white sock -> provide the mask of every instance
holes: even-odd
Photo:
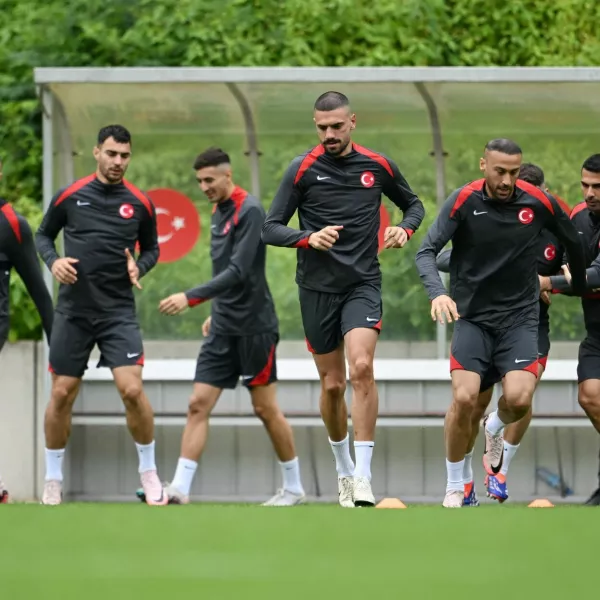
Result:
[[[141,445],[136,442],[136,446],[138,454],[139,460],[139,467],[138,471],[141,473],[148,471],[156,470],[155,457],[155,442],[154,440],[149,444],[145,445]]]
[[[46,466],[46,473],[45,480],[47,481],[54,480],[62,482],[63,480],[63,460],[66,449],[52,450],[45,448]]]
[[[505,425],[500,419],[496,410],[489,415],[486,424],[486,430],[492,434],[492,435],[496,436],[504,429]]]
[[[300,495],[304,495],[304,490],[301,483],[300,474],[299,461],[298,457],[296,457],[289,461],[279,463],[282,471],[283,481],[283,489],[292,493]]]
[[[472,467],[472,461],[474,450],[471,450],[471,452],[465,455],[463,471],[463,481],[466,485],[466,483],[472,483],[474,479]]]
[[[463,477],[464,465],[465,461],[464,459],[458,462],[451,462],[446,459],[447,475],[447,491],[453,490],[464,491]]]
[[[176,471],[171,485],[181,492],[183,495],[189,496],[193,480],[197,469],[198,463],[187,458],[180,457],[178,461]]]
[[[371,463],[374,446],[374,441],[355,441],[354,445],[356,465],[354,473],[354,477],[366,477],[370,482],[371,478]]]
[[[335,442],[330,439],[329,440],[335,459],[337,472],[339,477],[346,477],[354,475],[354,464],[350,455],[349,434],[341,441]]]
[[[504,441],[504,448],[503,463],[500,472],[501,474],[506,476],[508,472],[509,466],[512,459],[516,453],[520,445],[521,444],[512,445]]]

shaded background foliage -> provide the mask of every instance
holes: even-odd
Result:
[[[352,0],[325,0],[316,4],[298,0],[161,0],[108,0],[100,4],[82,0],[40,3],[29,0],[0,0],[0,14],[9,16],[0,23],[0,154],[4,157],[5,173],[0,192],[37,227],[41,217],[41,113],[31,73],[34,66],[385,66],[497,65],[502,66],[586,66],[599,64],[600,44],[595,27],[600,17],[600,4],[589,0],[555,0],[550,3],[526,0],[490,3],[486,0],[380,0],[376,3]],[[593,127],[557,114],[553,123],[535,122],[535,107],[544,100],[531,95],[503,109],[503,113],[475,126],[468,119],[444,123],[446,135],[448,191],[477,176],[477,161],[482,143],[497,131],[509,131],[526,148],[536,148],[527,158],[543,165],[553,189],[572,204],[578,201],[578,168],[585,156],[594,151]],[[385,337],[408,339],[432,339],[433,330],[412,260],[419,240],[436,213],[429,142],[415,150],[409,140],[388,140],[382,145],[377,135],[360,137],[360,142],[391,154],[428,207],[428,216],[421,232],[404,253],[384,253],[381,258],[385,277],[385,312],[395,317],[386,323]],[[153,337],[198,337],[198,327],[208,308],[203,306],[184,319],[160,324],[154,307],[163,292],[190,287],[190,270],[199,281],[209,275],[205,235],[198,248],[181,266],[160,265],[145,282],[144,301],[139,304],[146,335]],[[283,337],[302,337],[293,278],[294,252],[275,250],[269,254],[269,277],[276,297]],[[168,150],[168,176],[156,181],[157,159],[151,151],[137,155],[129,173],[139,187],[171,185],[197,198],[189,172],[190,153],[173,143]],[[306,134],[289,139],[267,136],[261,145],[269,164],[262,163],[263,201],[267,205],[289,160],[315,143],[307,105]],[[11,282],[11,339],[38,339],[41,335],[39,319],[16,273]],[[581,331],[578,302],[560,298],[552,327],[561,338],[575,339]],[[514,117],[525,109],[530,110],[530,128],[519,129]],[[247,168],[239,164],[239,182],[249,185]],[[76,164],[76,172],[90,168],[89,156]],[[199,203],[202,225],[207,225],[207,208]],[[242,160],[242,148],[238,142],[233,154]],[[267,122],[270,114],[258,115],[259,124]]]

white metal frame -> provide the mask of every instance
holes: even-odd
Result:
[[[168,67],[114,67],[100,68],[79,67],[75,68],[38,68],[34,70],[34,79],[40,90],[43,104],[43,164],[44,210],[48,207],[54,192],[53,169],[53,129],[58,128],[62,145],[69,145],[68,120],[52,90],[54,84],[77,84],[96,83],[109,84],[191,83],[217,83],[227,85],[240,107],[246,127],[253,191],[260,196],[257,139],[251,109],[237,83],[405,83],[414,85],[421,96],[427,109],[431,125],[436,166],[438,202],[442,202],[446,193],[442,133],[435,104],[426,84],[435,83],[587,83],[600,81],[600,68],[588,67],[242,67],[205,68],[201,67],[172,68]],[[446,360],[426,361],[401,360],[393,361],[377,360],[375,366],[377,379],[407,380],[449,380],[448,367]],[[144,374],[146,380],[188,378],[193,371],[192,361],[148,361]],[[296,361],[279,361],[278,368],[281,378],[286,379],[286,372],[293,373],[293,378],[315,381],[317,376],[312,359]],[[575,377],[575,361],[550,361],[545,379],[573,381]],[[438,325],[437,336],[438,360],[446,356],[446,328]],[[89,370],[86,380],[103,380],[110,377],[108,370]],[[46,273],[48,288],[53,286],[51,275]],[[68,157],[71,148],[62,148]],[[64,176],[68,177],[68,164]],[[46,377],[46,389],[50,382]]]
[[[375,359],[374,370],[377,381],[399,381],[414,382],[431,381],[450,382],[449,363],[445,360],[430,359],[420,360]],[[188,359],[172,359],[170,360],[147,360],[144,369],[144,381],[181,382],[192,382],[196,361]],[[319,381],[318,373],[312,359],[280,359],[276,362],[279,381],[296,382]],[[378,418],[378,427],[442,427],[444,420],[442,416],[383,416]],[[572,360],[549,361],[544,377],[544,381],[569,382],[576,380],[577,360]],[[549,417],[533,417],[532,427],[589,427],[589,422],[582,413],[581,417],[573,416]],[[125,425],[124,417],[120,415],[84,415],[80,414],[73,417],[73,425]],[[240,415],[212,415],[211,424],[217,426],[257,426],[262,423],[254,416]],[[90,362],[83,381],[112,381],[112,375],[109,369],[95,367],[95,363]],[[182,413],[174,415],[157,415],[155,419],[156,425],[177,426],[185,426],[186,415]],[[319,426],[323,423],[318,416],[303,416],[288,415],[295,426]]]

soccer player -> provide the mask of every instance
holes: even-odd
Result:
[[[230,157],[221,149],[211,148],[197,156],[193,166],[199,186],[213,205],[211,228],[211,251],[213,279],[185,292],[174,294],[161,301],[159,310],[166,315],[173,315],[212,299],[211,314],[203,324],[202,331],[206,339],[198,357],[192,395],[190,399],[187,422],[183,433],[180,456],[173,481],[165,490],[172,504],[188,504],[192,481],[207,440],[209,416],[224,389],[234,389],[240,377],[250,393],[254,410],[265,426],[279,460],[283,478],[283,486],[264,506],[291,506],[304,503],[305,494],[301,483],[299,461],[296,455],[292,430],[278,405],[276,397],[276,348],[279,338],[276,312],[266,277],[266,248],[260,239],[265,213],[259,200],[233,182]]]
[[[404,217],[400,225],[385,230],[385,248],[402,248],[422,222],[425,210],[394,162],[385,156],[354,143],[351,138],[357,122],[347,97],[339,92],[329,91],[320,96],[314,106],[314,118],[320,142],[318,146],[294,159],[288,167],[264,223],[262,236],[265,243],[276,246],[297,248],[297,268],[296,273],[303,324],[308,348],[313,354],[321,382],[320,408],[335,459],[338,476],[339,504],[344,507],[373,506],[375,502],[371,487],[371,465],[378,408],[378,395],[373,372],[373,358],[382,319],[381,274],[378,259],[379,212],[382,192],[403,211]],[[350,454],[347,407],[345,402],[346,374],[345,350],[349,366],[349,375],[353,390],[352,412],[356,466]],[[300,230],[286,226],[297,210]]]
[[[47,339],[50,340],[53,316],[53,309],[52,300],[43,279],[42,273],[34,244],[32,231],[26,219],[20,214],[5,200],[0,197],[0,352],[7,340],[10,326],[9,319],[9,295],[10,273],[14,267],[24,283],[38,310]],[[7,503],[9,496],[0,476],[0,503]],[[2,163],[0,159],[0,179],[2,179]]]
[[[581,172],[581,183],[584,200],[571,211],[571,219],[582,240],[585,253],[585,263],[587,267],[587,283],[588,291],[582,296],[582,306],[587,337],[580,343],[577,370],[579,391],[578,396],[579,403],[596,430],[600,434],[600,296],[598,292],[600,285],[600,257],[599,253],[600,233],[600,154],[594,154],[584,161]],[[571,282],[571,275],[568,270],[566,275],[551,276],[540,280],[541,289],[554,292],[571,292],[577,295],[583,295],[574,288],[575,276]],[[600,505],[600,488],[588,500],[588,505]],[[568,257],[570,270],[574,270],[572,257]]]
[[[479,424],[491,400],[493,393],[493,386],[502,380],[493,367],[483,378],[477,404],[472,416],[472,433],[465,460],[463,476],[464,484],[464,497],[463,506],[478,506],[479,504],[475,488],[472,466],[473,449],[479,430]],[[532,410],[530,409],[524,417],[506,427],[504,431],[504,452],[501,470],[498,474],[488,473],[485,479],[487,495],[502,503],[508,499],[508,494],[506,480],[510,464],[531,422]],[[558,239],[549,231],[543,230],[538,240],[538,273],[545,276],[559,273],[562,265],[563,249]],[[549,329],[549,305],[545,291],[539,302],[538,349],[538,384],[545,369],[550,348]],[[520,167],[519,179],[548,192],[543,171],[539,166],[524,162]],[[438,270],[448,273],[451,251],[447,250],[439,255],[437,261]],[[571,212],[569,208],[561,199],[554,197],[567,215]]]
[[[521,148],[512,140],[496,139],[487,143],[480,165],[484,178],[466,185],[451,194],[426,236],[416,256],[417,267],[432,304],[431,317],[441,323],[456,321],[452,342],[450,365],[453,397],[445,422],[447,485],[443,507],[461,508],[464,498],[464,463],[472,433],[472,414],[477,404],[483,376],[493,367],[502,378],[503,394],[496,411],[491,413],[485,425],[486,440],[484,462],[486,469],[498,474],[502,466],[504,449],[502,432],[505,426],[524,417],[530,408],[538,372],[538,301],[540,292],[537,271],[538,236],[544,228],[556,235],[566,248],[573,271],[574,288],[585,289],[585,270],[583,252],[578,233],[555,199],[534,186],[518,179],[522,158]],[[450,294],[445,290],[436,265],[436,256],[451,239],[453,244],[450,266]]]
[[[155,210],[149,199],[124,177],[131,158],[131,135],[123,126],[110,125],[100,129],[93,152],[97,165],[95,173],[76,182],[55,194],[36,235],[37,251],[60,285],[50,345],[49,368],[52,374],[51,398],[45,413],[46,459],[46,478],[42,504],[60,504],[62,500],[62,465],[66,444],[70,433],[72,408],[93,347],[97,344],[101,352],[99,366],[109,367],[126,409],[128,427],[134,439],[139,457],[139,470],[148,505],[166,505],[167,499],[156,471],[153,410],[142,387],[143,346],[132,287],[142,288],[138,281],[155,266],[159,254]],[[55,238],[64,229],[64,256],[60,258],[55,246]],[[136,261],[133,254],[138,241],[141,253]]]

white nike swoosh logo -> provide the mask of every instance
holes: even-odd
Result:
[[[370,322],[376,322],[379,320],[376,318],[371,318],[367,317],[366,320]]]
[[[515,359],[515,363],[528,362],[531,360],[529,359]]]
[[[92,204],[89,202],[82,202],[78,200],[77,203],[78,206],[84,206]]]
[[[328,179],[330,179],[330,177],[328,176],[323,176],[325,177],[319,176],[317,176],[317,180],[320,181]]]
[[[139,353],[127,353],[127,358],[132,358],[137,356],[141,353],[137,352]]]
[[[485,211],[479,212],[475,210],[474,209],[473,214],[476,216],[484,214],[487,214],[487,211]]]

